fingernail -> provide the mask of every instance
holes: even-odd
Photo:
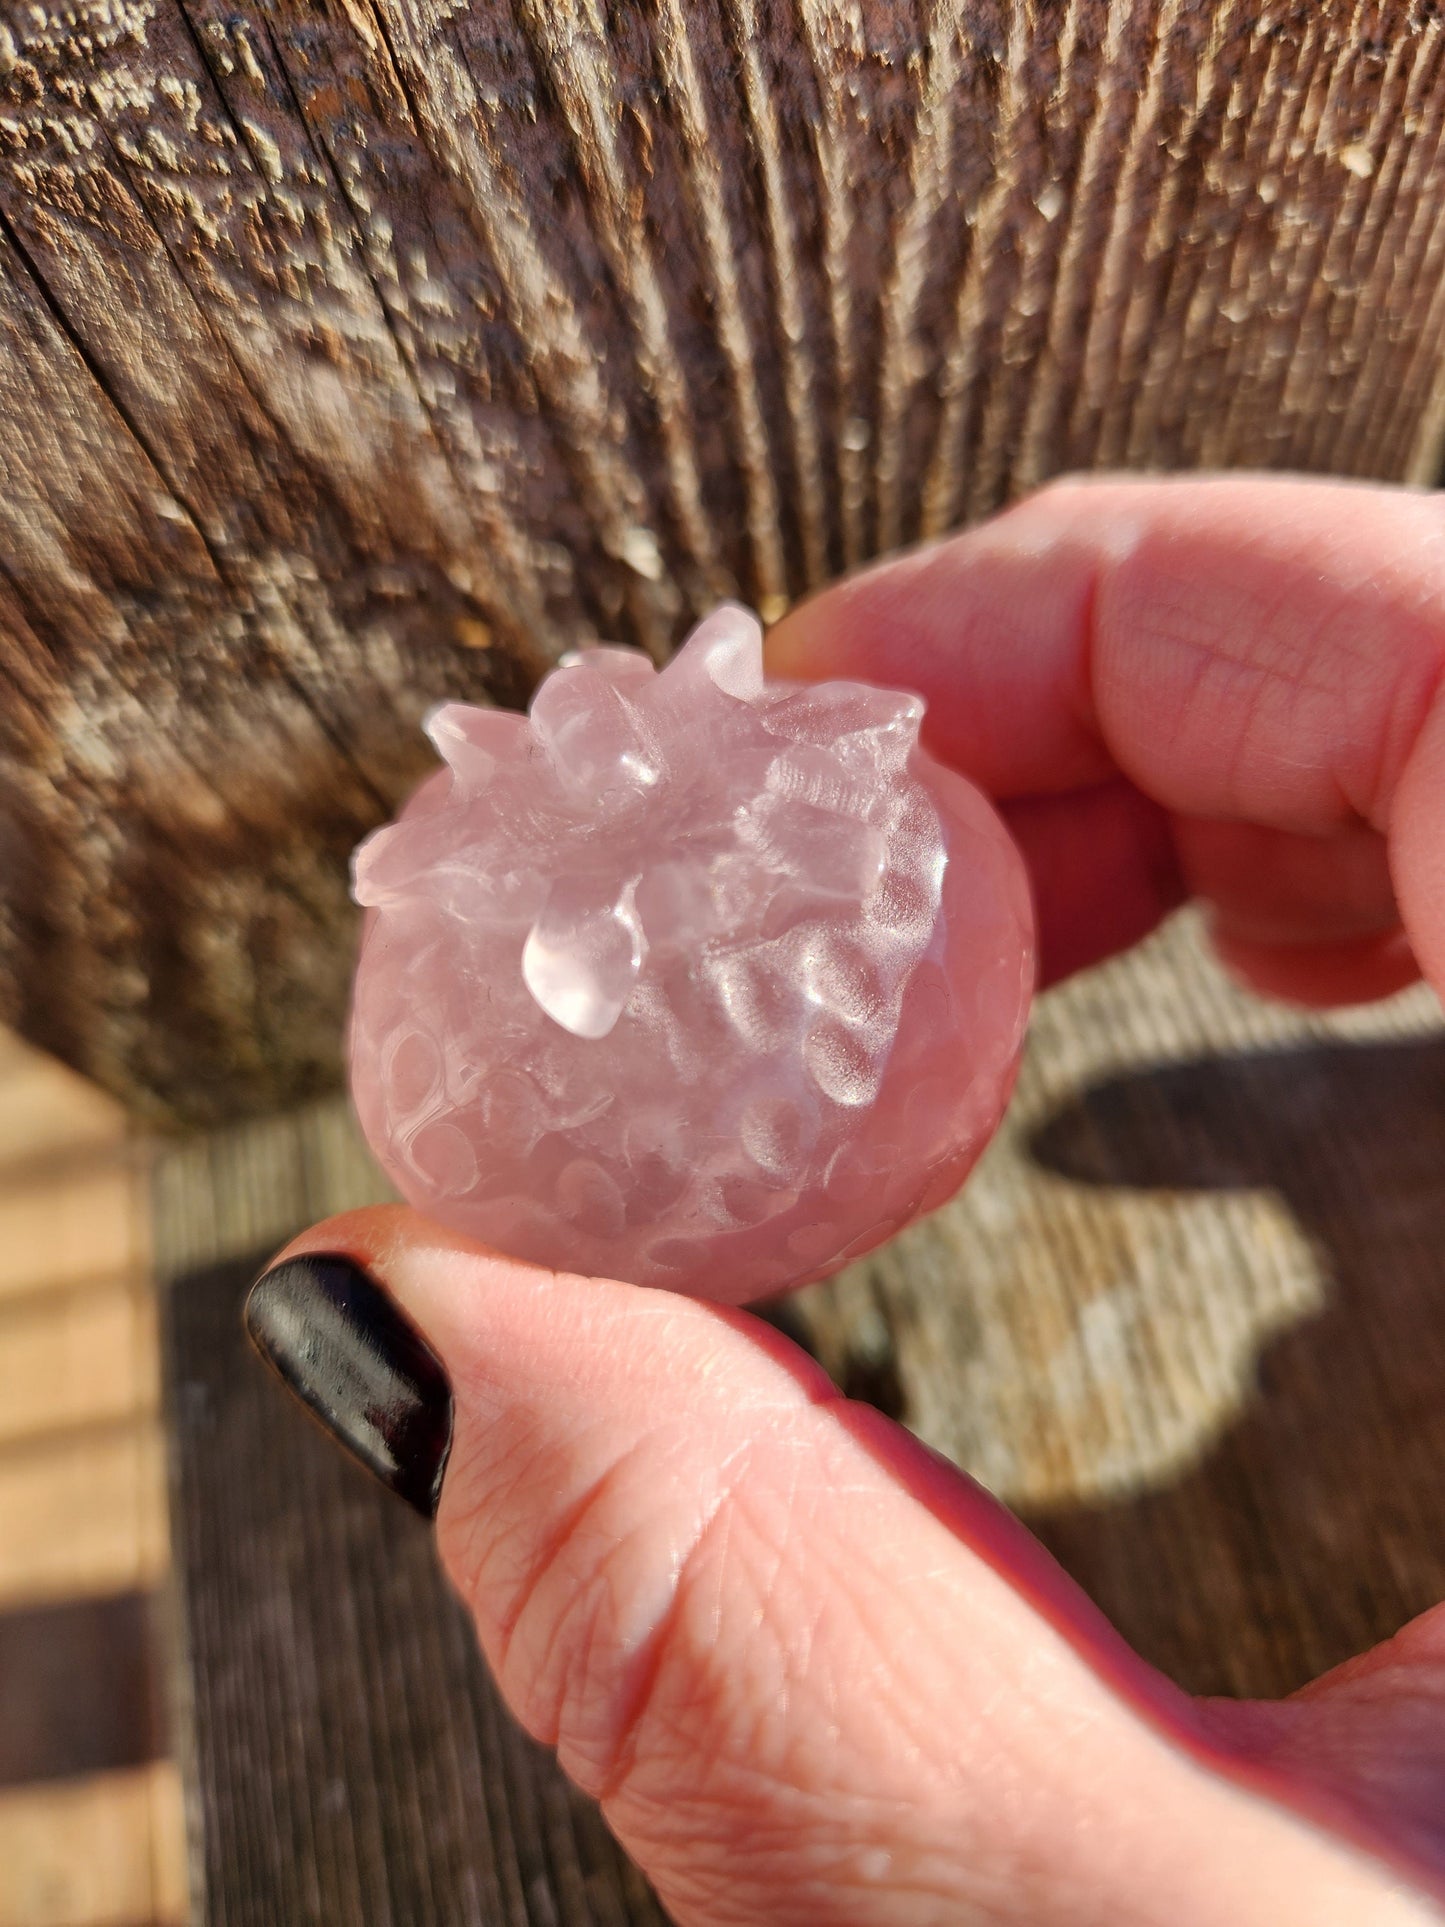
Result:
[[[249,1339],[286,1385],[345,1449],[387,1486],[428,1519],[435,1516],[452,1435],[453,1404],[447,1378],[438,1357],[392,1299],[357,1265],[342,1256],[320,1254],[288,1259],[264,1273],[251,1288],[244,1312]]]

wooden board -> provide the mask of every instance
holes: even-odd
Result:
[[[242,1297],[265,1252],[253,1260],[185,1275],[169,1292],[166,1338],[187,1746],[194,1782],[193,1885],[206,1927],[418,1927],[465,1922],[492,1927],[659,1927],[662,1917],[590,1803],[568,1788],[553,1760],[513,1725],[485,1674],[466,1618],[436,1568],[429,1529],[359,1472],[275,1386],[243,1342]]]
[[[1444,1452],[1445,1031],[1435,999],[1421,989],[1370,1010],[1313,1018],[1249,999],[1224,980],[1186,915],[1134,954],[1052,992],[1039,1004],[1019,1093],[1003,1131],[957,1202],[842,1278],[788,1300],[773,1314],[849,1388],[889,1408],[1018,1508],[1146,1656],[1196,1691],[1274,1694],[1382,1636],[1445,1594],[1437,1483]],[[206,1868],[210,1921],[347,1919],[360,1864],[370,1868],[372,1920],[576,1921],[644,1916],[590,1820],[498,1714],[461,1620],[435,1578],[425,1531],[356,1475],[245,1356],[236,1325],[244,1267],[183,1281],[171,1297],[170,1404],[177,1451],[176,1525],[199,1862]],[[278,1242],[310,1217],[382,1192],[340,1106],[328,1105],[181,1146],[158,1170],[156,1240],[166,1275]],[[575,1912],[579,1866],[589,1866],[612,1911]],[[462,1916],[417,1895],[485,1895]]]
[[[0,1927],[178,1927],[185,1908],[180,1788],[155,1687],[160,1674],[154,1592],[168,1563],[153,1291],[147,1263],[145,1161],[117,1104],[0,1031]]]
[[[0,1612],[147,1588],[168,1562],[162,1491],[154,1307],[148,1247],[149,1169],[119,1107],[69,1072],[0,1031],[0,1490]]]
[[[10,5],[0,23],[0,653],[0,1012],[149,1114],[210,1123],[303,1100],[334,1084],[351,946],[345,856],[428,763],[417,720],[443,694],[517,701],[560,648],[599,633],[664,651],[720,595],[740,592],[767,615],[864,557],[971,520],[1066,468],[1263,466],[1428,482],[1440,474],[1445,409],[1445,27],[1436,0],[663,0],[641,7],[572,0],[120,0],[100,10]]]
[[[146,1263],[143,1219],[136,1211],[138,1164],[120,1148],[103,1155],[80,1154],[73,1160],[48,1160],[45,1169],[24,1168],[0,1176],[0,1301],[136,1276]]]
[[[845,1377],[859,1328],[869,1335],[862,1365],[900,1387],[903,1418],[1022,1513],[1143,1654],[1193,1691],[1282,1694],[1445,1597],[1445,1548],[1436,1525],[1438,1470],[1445,1457],[1445,1259],[1445,1038],[1436,997],[1422,988],[1378,1007],[1314,1018],[1239,993],[1209,958],[1190,915],[1133,954],[1045,996],[1035,1014],[1025,1072],[1004,1129],[958,1201],[805,1308]]]

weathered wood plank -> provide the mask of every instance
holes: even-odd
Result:
[[[1248,997],[1222,975],[1185,916],[1137,952],[1048,994],[1036,1011],[1024,1073],[1003,1130],[959,1199],[841,1282],[797,1301],[834,1373],[891,1386],[903,1418],[1020,1511],[1146,1656],[1195,1691],[1281,1693],[1388,1634],[1445,1595],[1445,1558],[1432,1519],[1445,1431],[1438,1391],[1445,1364],[1438,1311],[1445,1190],[1445,1034],[1434,995],[1419,989],[1378,1007],[1316,1018]]]
[[[147,1268],[145,1167],[120,1106],[65,1068],[0,1033],[0,1449],[0,1927],[178,1927],[184,1915],[184,1848],[176,1770],[120,1771],[150,1761],[165,1742],[154,1686],[160,1665],[150,1593],[162,1574],[166,1548],[154,1292]]]
[[[466,1614],[439,1573],[428,1528],[347,1461],[299,1409],[286,1405],[242,1339],[241,1305],[256,1261],[187,1274],[169,1289],[166,1324],[181,1657],[182,1744],[192,1778],[193,1858],[202,1921],[226,1927],[327,1927],[346,1920],[384,1927],[464,1920],[516,1927],[661,1927],[662,1915],[591,1804],[568,1787],[554,1761],[513,1724],[485,1673]]]
[[[1445,449],[1445,25],[1426,0],[1067,0],[725,0],[619,8],[593,1],[127,0],[82,17],[59,3],[9,11],[0,29],[0,412],[0,1011],[153,1116],[213,1120],[302,1100],[334,1083],[351,935],[344,856],[424,766],[416,720],[442,694],[517,700],[559,647],[599,632],[666,649],[690,615],[735,588],[767,612],[875,550],[975,518],[1065,467],[1251,465],[1433,481]]]

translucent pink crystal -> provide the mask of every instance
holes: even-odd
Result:
[[[833,1271],[952,1194],[994,1129],[1012,1083],[1031,989],[1032,941],[1028,888],[1013,844],[985,799],[918,749],[919,699],[858,684],[765,684],[758,623],[731,605],[704,621],[662,674],[637,652],[598,646],[569,657],[537,690],[528,717],[448,703],[431,715],[427,730],[446,764],[356,853],[355,896],[370,912],[354,989],[352,1091],[368,1141],[402,1194],[430,1214],[504,1252],[552,1266],[743,1302]]]

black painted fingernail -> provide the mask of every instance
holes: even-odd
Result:
[[[453,1404],[447,1378],[438,1357],[395,1303],[358,1265],[343,1256],[308,1255],[281,1262],[258,1278],[247,1298],[244,1321],[253,1344],[288,1387],[337,1440],[382,1482],[428,1518],[435,1516],[452,1435]]]

